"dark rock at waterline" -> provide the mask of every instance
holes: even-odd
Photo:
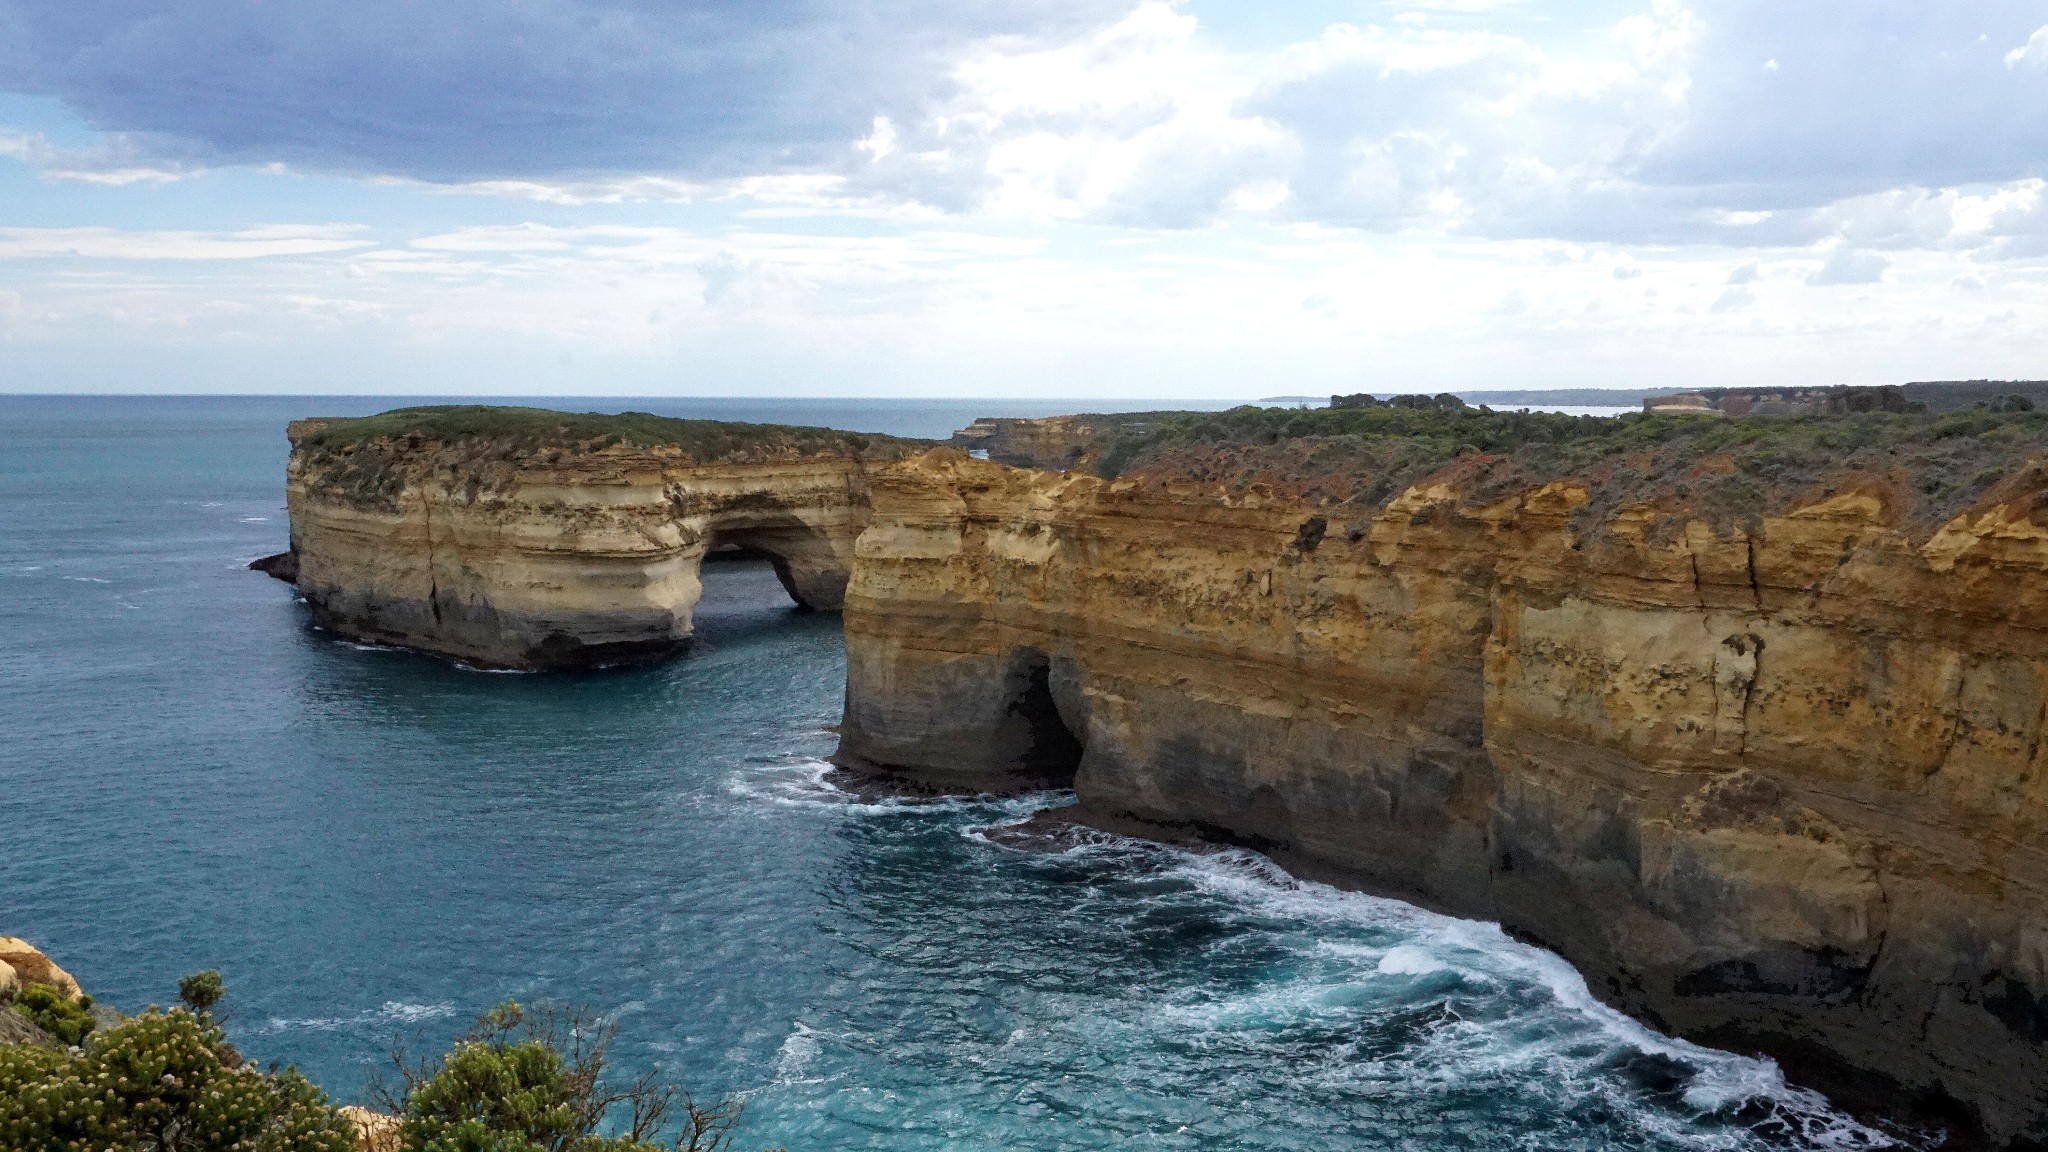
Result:
[[[261,572],[289,583],[296,583],[299,577],[299,565],[296,551],[288,551],[256,559],[247,565],[249,570]]]

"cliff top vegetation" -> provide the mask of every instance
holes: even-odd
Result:
[[[1379,507],[1419,480],[1442,474],[1475,500],[1502,497],[1555,479],[1580,479],[1594,495],[1585,515],[1596,516],[1623,503],[1644,499],[1719,521],[1743,522],[1840,489],[1877,489],[1903,518],[1928,531],[2001,484],[2015,483],[2031,459],[2048,451],[2048,412],[1986,408],[1944,413],[1874,413],[1740,418],[1636,413],[1606,418],[1468,407],[1448,395],[1371,408],[1295,409],[1244,408],[1154,416],[1145,428],[1108,429],[1086,455],[1097,475],[1146,481],[1197,479],[1240,489],[1256,484],[1319,502]]]
[[[684,419],[644,413],[570,413],[531,407],[478,405],[432,405],[397,409],[368,417],[309,421],[300,426],[294,444],[316,454],[339,453],[379,443],[463,443],[519,454],[548,448],[598,450],[614,446],[637,448],[676,448],[695,462],[706,463],[749,456],[838,454],[897,456],[931,446],[926,442],[884,435],[805,426]]]

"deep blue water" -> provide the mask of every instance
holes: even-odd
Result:
[[[1594,1004],[1569,967],[1486,926],[1293,881],[1253,854],[1196,854],[1103,836],[1031,852],[983,834],[1068,798],[867,804],[822,780],[844,679],[837,617],[795,614],[765,567],[711,567],[694,652],[658,668],[580,676],[484,674],[409,653],[355,647],[310,630],[288,587],[242,568],[284,544],[282,424],[297,415],[378,411],[391,400],[0,398],[0,931],[40,943],[102,998],[127,1009],[171,998],[177,976],[207,966],[226,973],[232,1039],[257,1058],[293,1062],[348,1100],[395,1033],[441,1041],[501,998],[572,1000],[617,1015],[629,1068],[659,1064],[707,1095],[745,1095],[744,1148],[837,1149],[1637,1149],[1867,1147],[1874,1137],[1780,1080],[1770,1065],[1662,1039]],[[939,435],[978,414],[1044,414],[1076,404],[633,401],[610,406]]]

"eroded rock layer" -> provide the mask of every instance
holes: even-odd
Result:
[[[503,410],[479,409],[466,425],[438,414],[358,430],[348,421],[298,421],[288,431],[294,446],[288,473],[291,552],[258,564],[297,583],[319,626],[347,637],[424,649],[494,668],[575,668],[634,662],[669,655],[687,642],[699,590],[699,565],[709,549],[735,547],[767,555],[794,601],[808,607],[836,611],[844,594],[854,541],[867,522],[867,472],[905,452],[904,441],[810,430],[639,419],[656,429],[652,435],[583,437],[545,422],[552,414],[519,414],[507,433]],[[660,432],[672,427],[679,443],[660,442]]]
[[[1456,913],[1494,919],[1570,958],[1605,1000],[1673,1032],[1779,1057],[1795,1076],[1851,1100],[1951,1110],[1994,1143],[2048,1140],[2048,773],[2042,739],[2048,682],[2048,481],[2038,463],[2008,474],[1936,530],[1915,526],[1894,489],[1833,484],[1738,524],[1644,502],[1590,503],[1586,484],[1565,478],[1506,493],[1445,475],[1366,508],[1143,472],[1119,481],[1010,468],[939,450],[880,473],[845,604],[850,679],[840,757],[959,787],[1072,783],[1092,820],[1220,835]]]

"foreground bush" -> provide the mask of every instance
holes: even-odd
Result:
[[[580,1010],[531,1009],[509,1002],[482,1017],[450,1052],[433,1060],[411,1062],[402,1050],[392,1053],[399,1084],[378,1086],[373,1093],[386,1112],[403,1118],[397,1144],[399,1152],[658,1152],[725,1152],[741,1110],[732,1102],[701,1108],[687,1093],[648,1074],[623,1087],[609,1083],[604,1072],[616,1025]],[[670,1141],[657,1143],[657,1136],[672,1126],[678,1129]]]
[[[134,1149],[158,1152],[353,1152],[353,1127],[330,1106],[322,1093],[292,1069],[267,1074],[235,1057],[218,1028],[181,1008],[166,1013],[150,1010],[92,1034],[84,1047],[63,1051],[32,1044],[0,1045],[0,1147],[12,1152],[97,1152]]]
[[[33,983],[19,991],[13,999],[13,1007],[50,1036],[67,1046],[80,1044],[96,1025],[90,1010],[92,1002],[90,996],[83,996],[75,1002],[53,987]]]
[[[741,1110],[731,1102],[701,1108],[687,1093],[650,1073],[619,1087],[607,1080],[605,1068],[616,1025],[586,1012],[505,1005],[483,1016],[449,1052],[418,1062],[394,1051],[397,1083],[372,1089],[388,1120],[364,1112],[364,1132],[294,1068],[260,1070],[230,1047],[212,1011],[225,995],[218,972],[206,971],[179,982],[184,1007],[146,1012],[94,1030],[91,1012],[50,989],[32,987],[15,996],[14,1007],[48,1035],[33,1042],[0,1044],[0,1152],[357,1152],[720,1152],[728,1152]]]

